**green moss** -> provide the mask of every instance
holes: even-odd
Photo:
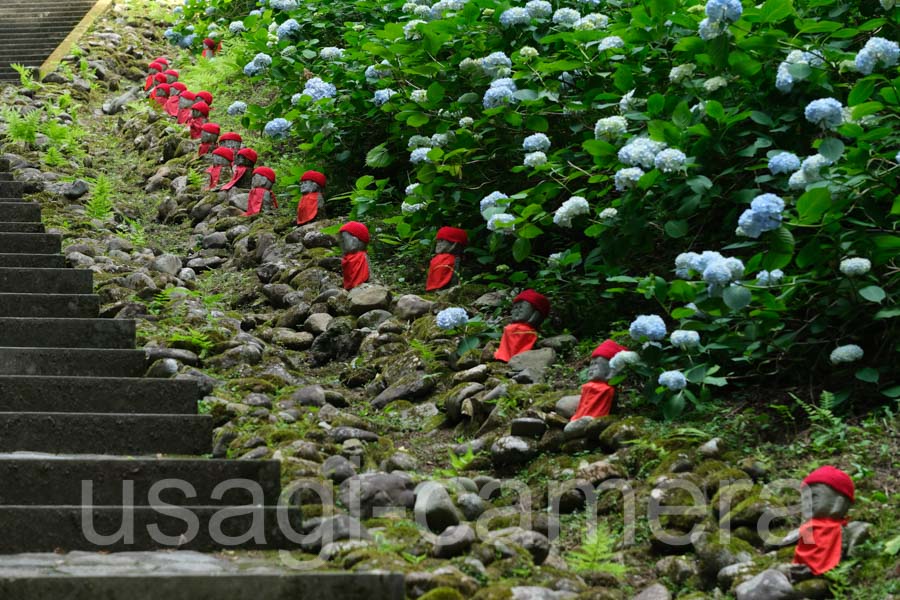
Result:
[[[647,419],[643,417],[634,416],[625,418],[607,427],[599,436],[599,442],[602,448],[609,452],[613,452],[627,442],[640,438],[645,430],[647,423]]]
[[[428,592],[421,596],[419,600],[465,600],[464,596],[457,590],[449,587],[439,587]]]
[[[512,596],[511,586],[507,585],[495,585],[482,589],[474,596],[473,600],[510,600]]]

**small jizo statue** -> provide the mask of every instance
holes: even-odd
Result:
[[[177,117],[179,109],[180,99],[180,94],[187,90],[186,85],[181,82],[177,82],[170,85],[169,98],[166,103],[165,106],[166,113],[173,117]]]
[[[197,139],[201,137],[202,131],[202,125],[207,122],[207,119],[211,108],[203,101],[200,101],[193,104],[191,108],[191,117],[188,121],[190,136],[191,139]]]
[[[166,83],[172,84],[179,80],[179,71],[172,69],[168,69],[164,71],[167,79]]]
[[[169,84],[162,83],[155,86],[150,95],[150,99],[155,101],[160,107],[165,107],[165,105],[168,100],[170,87]]]
[[[201,125],[201,130],[200,143],[198,155],[202,157],[210,153],[217,145],[218,139],[220,132],[220,127],[217,123],[208,122]]]
[[[230,178],[231,172],[231,168],[234,158],[234,152],[230,149],[221,146],[212,151],[212,165],[205,170],[209,173],[210,179],[209,184],[206,190],[212,190],[217,187],[222,176],[223,170]]]
[[[309,170],[304,173],[301,177],[300,189],[302,196],[298,204],[296,224],[301,225],[314,220],[321,210],[324,214],[324,190],[327,180],[325,175],[317,171]]]
[[[242,148],[242,137],[238,133],[232,132],[226,132],[219,137],[219,145],[231,149],[235,153]]]
[[[498,350],[494,353],[494,358],[499,361],[508,362],[512,357],[532,349],[538,338],[537,328],[550,313],[550,302],[545,296],[531,289],[526,289],[513,299],[510,317],[512,322],[505,327]]]
[[[367,227],[359,222],[351,221],[341,227],[339,243],[343,254],[341,263],[344,289],[350,290],[368,281],[370,276],[367,252],[367,247],[370,240],[370,235]]]
[[[149,98],[156,100],[156,95],[157,87],[163,84],[168,85],[166,76],[162,73],[158,73],[152,77],[151,87],[149,91]]]
[[[149,92],[156,83],[155,76],[160,73],[165,69],[165,65],[157,61],[153,61],[148,66],[147,76],[145,83],[144,90]]]
[[[276,174],[271,168],[265,167],[258,167],[252,171],[251,188],[248,200],[248,207],[243,216],[251,216],[257,214],[264,209],[267,211],[278,207],[276,195],[271,191],[276,179]]]
[[[217,42],[215,39],[207,37],[203,40],[203,44],[204,48],[202,52],[202,57],[207,58],[211,58],[215,57],[217,53],[221,50],[222,44],[221,42]]]
[[[203,90],[205,91],[200,91],[196,93],[196,97],[198,101],[202,101],[211,107],[213,103],[213,96],[210,92]]]
[[[230,181],[221,187],[221,191],[226,191],[235,187],[242,188],[248,188],[253,187],[252,180],[254,176],[254,167],[258,157],[257,153],[253,150],[249,148],[243,148],[238,151],[234,162],[233,175]]]
[[[584,417],[598,418],[609,414],[617,391],[606,382],[618,373],[611,366],[610,362],[614,356],[620,352],[627,351],[627,348],[607,339],[596,348],[592,354],[592,359],[588,368],[588,382],[581,387],[581,398],[577,409],[570,421],[574,421]]]
[[[458,283],[458,273],[462,255],[468,242],[468,237],[465,230],[452,227],[442,227],[437,231],[435,246],[435,254],[430,263],[426,284],[426,291],[432,291],[442,289]]]
[[[185,124],[193,117],[192,108],[196,101],[196,94],[188,90],[184,90],[179,97],[177,120],[177,124]]]

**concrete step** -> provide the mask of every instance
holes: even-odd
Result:
[[[87,507],[77,506],[0,506],[0,527],[7,533],[0,537],[0,553],[64,551],[107,551],[111,552],[168,549],[207,551],[226,549],[286,549],[298,546],[289,540],[280,526],[276,508],[259,506],[167,508],[163,507]],[[302,523],[299,511],[285,508],[281,510],[289,535],[292,522],[296,532]],[[121,531],[124,517],[133,525],[133,534],[128,542],[115,533]],[[187,519],[193,520],[191,516],[196,517],[197,533],[189,537]],[[88,539],[84,531],[110,536],[109,540]],[[70,598],[66,595],[27,596],[31,598]],[[143,598],[139,593],[133,598]],[[117,595],[117,599],[129,597]]]
[[[0,412],[46,412],[168,414],[196,414],[200,390],[194,380],[139,378],[65,376],[36,376],[0,375]]]
[[[41,208],[40,204],[32,202],[15,201],[7,202],[5,198],[0,201],[0,221],[7,222],[41,222]]]
[[[96,348],[121,349],[133,349],[135,345],[135,322],[131,320],[105,319],[65,319],[14,317],[0,317],[0,346],[15,347]]]
[[[45,233],[45,228],[43,224],[39,222],[30,223],[18,222],[4,222],[0,221],[0,232],[29,233]]]
[[[21,413],[0,413],[0,452],[14,452],[21,451],[55,453],[88,454],[151,455],[160,454],[187,455],[200,455],[211,453],[213,421],[209,415],[111,414],[89,413],[49,413],[25,412]]]
[[[5,197],[21,197],[24,191],[24,184],[16,181],[0,181],[0,196]]]
[[[5,253],[48,254],[56,254],[61,252],[61,236],[57,234],[2,233],[0,233],[0,252]]]
[[[14,268],[0,268],[0,292],[7,293],[56,294],[90,294],[93,290],[93,271],[81,269],[36,269]]]
[[[184,506],[215,506],[247,504],[277,506],[280,493],[280,461],[189,459],[128,458],[97,455],[67,455],[14,453],[0,455],[0,505],[67,505],[118,506],[122,505],[149,506],[164,502]],[[89,489],[82,485],[84,481],[92,482]]]
[[[6,254],[0,253],[0,267],[44,268],[61,268],[65,267],[65,260],[64,256],[57,254]]]
[[[37,294],[15,293],[0,293],[0,317],[69,318],[97,318],[99,314],[100,303],[99,296],[91,294]]]
[[[146,370],[148,361],[143,350],[63,348],[46,348],[0,347],[0,375],[63,376],[126,377],[141,377]]]
[[[257,600],[405,600],[405,577],[399,573],[376,573],[348,572],[224,573],[218,572],[194,574],[208,565],[194,564],[186,559],[174,569],[158,568],[152,570],[142,567],[148,564],[149,559],[134,560],[134,566],[122,567],[121,552],[106,559],[88,554],[89,564],[81,568],[83,572],[80,576],[78,566],[63,565],[64,577],[47,567],[48,575],[38,575],[28,562],[35,562],[34,554],[24,558],[25,566],[6,571],[0,558],[0,572],[9,573],[0,577],[0,597],[14,599],[117,600],[128,598],[135,600]],[[54,554],[56,565],[65,557]],[[100,568],[106,575],[94,574]],[[193,552],[174,552],[176,556]],[[104,562],[111,563],[110,567],[104,568]],[[16,566],[23,561],[15,560]]]

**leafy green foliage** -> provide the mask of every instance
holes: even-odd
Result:
[[[16,109],[9,107],[0,108],[0,114],[7,127],[6,131],[6,135],[9,140],[16,143],[24,143],[30,145],[35,143],[41,116],[41,111],[34,110],[23,116]]]
[[[625,565],[614,560],[614,540],[612,534],[605,524],[598,523],[596,527],[586,531],[579,548],[566,554],[566,563],[577,573],[586,573],[595,572],[606,573],[618,577],[624,576],[627,570]]]
[[[20,85],[24,88],[30,90],[36,90],[41,88],[41,84],[35,81],[34,77],[34,73],[32,69],[21,64],[13,63],[9,66],[18,73],[20,80]]]
[[[112,185],[109,178],[101,174],[95,179],[90,198],[85,205],[85,213],[90,219],[107,220],[112,217],[114,206],[111,198],[112,190]]]

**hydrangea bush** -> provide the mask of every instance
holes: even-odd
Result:
[[[584,336],[626,335],[640,312],[662,321],[644,321],[640,361],[631,368],[646,379],[645,393],[672,416],[688,403],[704,403],[720,385],[772,384],[771,374],[800,385],[842,390],[837,399],[899,397],[900,389],[889,375],[897,359],[898,250],[900,111],[897,40],[900,36],[900,8],[874,3],[840,3],[836,0],[696,1],[678,0],[599,4],[534,0],[498,5],[491,0],[341,3],[274,1],[259,8],[230,0],[187,0],[169,38],[176,43],[193,32],[200,40],[211,25],[228,32],[222,59],[234,62],[234,78],[266,90],[267,104],[247,106],[242,124],[259,131],[279,118],[292,125],[276,133],[299,160],[335,174],[328,187],[348,191],[353,218],[379,218],[399,242],[430,240],[442,224],[468,228],[473,267],[487,283],[535,286],[557,297],[564,323]],[[854,362],[829,360],[832,350],[852,343],[865,351]],[[294,186],[303,170],[299,167],[282,179]],[[594,321],[575,318],[591,305]],[[404,193],[415,182],[415,199]]]

